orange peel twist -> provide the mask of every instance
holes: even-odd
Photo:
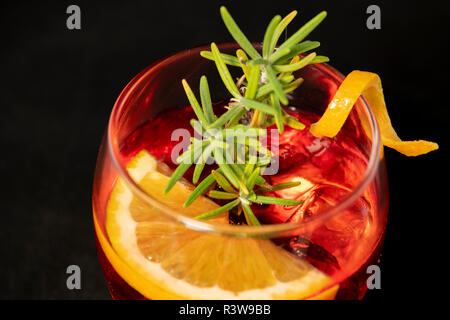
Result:
[[[358,98],[362,93],[368,102],[377,121],[380,129],[381,141],[383,145],[394,149],[407,156],[416,156],[428,153],[439,148],[438,144],[433,142],[423,140],[403,141],[400,139],[392,126],[390,118],[388,114],[385,102],[380,78],[376,73],[354,70],[344,79],[320,120],[312,125],[310,129],[311,133],[318,137],[322,136],[335,137],[344,124]]]

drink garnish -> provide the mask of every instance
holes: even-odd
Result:
[[[320,120],[311,126],[310,130],[314,135],[319,136],[334,137],[341,129],[360,95],[363,94],[371,107],[380,128],[381,141],[383,145],[392,148],[405,155],[410,156],[416,156],[428,153],[439,148],[437,143],[422,140],[408,141],[403,141],[400,139],[392,126],[390,118],[387,111],[380,78],[377,74],[363,71],[356,70],[349,73],[341,84]],[[363,122],[364,129],[369,132],[368,126]]]
[[[304,125],[283,110],[282,105],[288,105],[287,94],[299,86],[303,80],[295,78],[291,73],[313,63],[327,62],[328,58],[312,53],[300,59],[300,54],[318,47],[319,42],[301,41],[326,17],[326,12],[321,12],[296,32],[276,49],[277,44],[282,33],[298,12],[294,11],[282,19],[278,14],[272,19],[264,35],[262,55],[256,50],[235,22],[225,7],[221,7],[221,14],[224,22],[233,37],[240,45],[242,49],[237,50],[236,56],[221,53],[215,43],[211,43],[211,51],[203,51],[200,55],[214,61],[224,84],[232,96],[226,112],[219,117],[213,113],[207,77],[203,76],[200,81],[200,104],[186,81],[182,81],[188,99],[198,119],[192,123],[197,126],[196,131],[214,130],[215,134],[204,135],[201,141],[194,139],[188,149],[177,160],[179,165],[174,172],[165,190],[166,194],[195,162],[193,182],[197,183],[207,160],[211,155],[220,168],[210,173],[197,187],[184,204],[188,206],[205,191],[211,199],[232,200],[218,209],[196,216],[200,219],[207,219],[226,212],[237,206],[239,212],[243,212],[249,225],[261,225],[249,206],[253,203],[286,205],[285,206],[299,205],[301,201],[264,195],[264,191],[273,189],[262,176],[264,170],[270,162],[271,151],[262,146],[256,137],[245,135],[245,127],[261,129],[259,135],[265,135],[267,126],[275,124],[281,134],[285,125],[303,130]],[[236,66],[242,69],[243,75],[236,85],[226,65]],[[238,135],[238,131],[246,137],[242,140],[234,139],[231,146],[216,137],[218,133],[220,137]],[[236,149],[244,150],[240,163],[227,163],[226,159],[234,158],[230,153]],[[254,149],[266,152],[264,157],[252,157]],[[277,190],[299,185],[295,182],[277,186]],[[222,190],[209,190],[216,183]],[[245,117],[251,120],[244,123]]]
[[[124,280],[132,287],[147,298],[156,299],[294,299],[333,299],[339,287],[330,276],[315,267],[301,256],[292,254],[269,239],[230,237],[192,230],[177,222],[169,219],[132,193],[120,176],[111,193],[107,208],[107,217],[105,225],[107,236],[101,231],[95,214],[94,221],[100,243],[109,261]],[[169,195],[161,195],[170,177],[158,171],[158,160],[145,150],[142,150],[128,162],[126,169],[128,173],[144,191],[168,207],[188,217],[193,217],[202,211],[214,210],[219,207],[215,202],[204,196],[199,196],[192,206],[184,207],[183,203],[194,187],[187,182],[177,181]],[[228,218],[225,214],[211,219],[211,224],[218,226],[228,225]]]

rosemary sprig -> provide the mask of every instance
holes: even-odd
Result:
[[[216,209],[197,216],[198,219],[208,219],[224,213],[237,206],[244,215],[249,225],[261,225],[249,206],[253,203],[291,206],[300,204],[300,201],[269,196],[265,193],[297,186],[299,182],[291,182],[270,186],[262,176],[264,170],[271,161],[272,152],[261,144],[258,138],[266,135],[266,127],[272,124],[276,125],[281,134],[284,130],[285,125],[300,130],[306,126],[282,109],[289,103],[287,94],[297,88],[304,79],[294,77],[294,72],[310,64],[328,62],[328,58],[312,52],[305,56],[301,55],[320,46],[318,41],[303,41],[321,22],[326,16],[326,12],[319,13],[285,41],[277,47],[280,36],[298,12],[294,11],[283,18],[277,14],[271,21],[265,31],[261,54],[256,50],[229,13],[225,7],[221,7],[220,12],[225,25],[232,36],[242,49],[238,49],[235,56],[220,52],[216,44],[212,42],[210,51],[201,51],[201,56],[214,61],[220,76],[231,97],[228,110],[219,117],[214,114],[208,82],[204,75],[200,80],[200,103],[184,78],[182,83],[188,99],[198,119],[190,121],[194,130],[202,136],[201,140],[193,138],[190,146],[177,160],[180,164],[172,175],[165,189],[166,194],[195,162],[193,183],[197,184],[208,158],[212,157],[219,167],[200,182],[183,205],[188,206],[205,192],[211,198],[231,201]],[[241,78],[236,84],[227,66],[238,67],[244,72]],[[242,122],[244,116],[252,118],[248,123]]]

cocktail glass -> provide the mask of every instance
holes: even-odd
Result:
[[[187,100],[180,81],[186,79],[197,93],[200,76],[207,75],[214,101],[223,101],[229,98],[213,63],[201,57],[199,52],[210,47],[198,47],[174,54],[147,67],[126,86],[115,103],[98,156],[93,193],[93,212],[98,254],[113,299],[231,299],[235,298],[250,299],[282,298],[291,299],[362,299],[367,289],[367,266],[377,263],[383,239],[387,218],[387,179],[378,126],[368,103],[361,96],[343,129],[335,139],[323,139],[299,135],[299,131],[289,130],[280,137],[280,173],[271,178],[277,181],[277,177],[301,180],[300,190],[288,190],[287,196],[299,191],[309,203],[300,209],[267,207],[255,208],[255,212],[265,224],[260,227],[207,222],[194,219],[169,206],[134,179],[127,166],[142,149],[147,150],[160,160],[168,162],[168,153],[175,143],[169,139],[171,132],[178,124],[188,122],[190,114],[186,110]],[[286,109],[313,118],[322,114],[342,81],[344,76],[326,63],[303,68],[296,74],[305,81],[290,97],[292,104]],[[134,200],[143,211],[151,211],[150,220],[164,226],[164,234],[153,234],[155,227],[138,229],[149,222],[135,217],[122,221],[130,229],[125,237],[112,240],[107,224],[112,207],[123,205],[126,209]],[[251,263],[242,252],[233,255],[237,248],[246,248],[255,245],[265,258],[252,258],[256,264],[261,264],[262,259],[272,266],[269,273],[250,276],[246,270],[236,276],[235,268],[239,264],[243,270],[252,269]],[[277,284],[296,283],[294,288],[305,287],[294,294],[286,295],[281,286],[273,286],[274,280]],[[221,52],[233,54],[238,48],[236,44],[225,43],[218,46]],[[313,269],[324,276],[316,281],[307,280]],[[292,257],[300,261],[300,265],[289,271]],[[127,196],[113,198],[118,189],[124,189]],[[288,259],[279,265],[274,260]],[[309,270],[303,274],[297,271],[303,268]],[[120,246],[122,241],[132,243]],[[133,260],[140,255],[139,263]],[[316,174],[322,178],[315,181]]]

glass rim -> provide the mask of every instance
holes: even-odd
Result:
[[[210,50],[210,45],[205,45],[183,50],[165,57],[148,66],[134,77],[121,92],[114,105],[108,122],[107,133],[107,149],[113,164],[118,169],[118,174],[135,195],[147,204],[156,208],[158,213],[181,223],[188,228],[199,231],[238,237],[251,237],[260,236],[271,237],[293,232],[297,234],[315,227],[322,222],[342,212],[352,204],[362,193],[373,179],[378,169],[381,150],[381,139],[378,125],[375,117],[368,103],[362,95],[357,100],[361,100],[364,112],[369,120],[372,138],[372,144],[368,163],[360,182],[337,204],[321,210],[315,215],[305,220],[294,223],[290,222],[277,224],[270,224],[258,226],[236,225],[224,225],[214,224],[188,217],[168,207],[146,193],[128,173],[125,166],[119,159],[119,146],[117,138],[113,133],[120,120],[120,114],[129,96],[133,91],[147,76],[168,64],[203,50]],[[340,83],[345,77],[333,67],[324,63],[309,66],[318,70],[327,76]],[[238,48],[238,44],[226,42],[217,44],[220,49]],[[261,44],[253,44],[257,47]]]

